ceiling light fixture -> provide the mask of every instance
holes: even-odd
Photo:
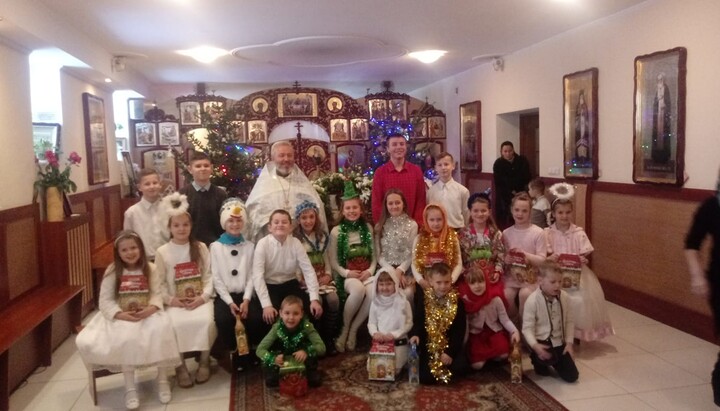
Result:
[[[203,46],[190,49],[177,51],[179,54],[191,57],[196,60],[203,63],[210,63],[216,60],[217,58],[228,54],[228,51],[219,48],[207,46]]]
[[[428,64],[432,63],[436,61],[440,58],[447,53],[447,51],[441,50],[426,50],[422,51],[413,52],[409,53],[409,56],[418,60],[423,63]]]
[[[112,81],[112,79],[108,78],[106,78],[104,79],[105,83],[111,83]]]

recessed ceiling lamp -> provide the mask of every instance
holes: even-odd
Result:
[[[105,83],[111,83],[112,81],[112,79],[108,78],[106,78],[104,79]]]
[[[427,50],[414,52],[409,53],[409,56],[418,60],[425,64],[429,64],[434,62],[447,53],[447,51],[441,50]]]
[[[219,57],[228,54],[228,51],[221,49],[213,47],[206,46],[202,46],[191,49],[185,50],[180,50],[176,52],[180,54],[191,57],[196,60],[203,63],[211,63]]]

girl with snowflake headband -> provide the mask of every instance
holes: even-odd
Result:
[[[296,207],[295,214],[296,226],[292,234],[300,240],[316,273],[319,286],[319,292],[323,306],[323,315],[319,329],[319,331],[330,355],[335,351],[333,340],[337,330],[340,302],[332,276],[330,261],[327,251],[330,236],[323,230],[319,215],[319,207],[309,200],[305,200]],[[305,285],[301,276],[300,281]]]
[[[170,232],[170,241],[157,249],[155,261],[157,272],[162,280],[162,298],[174,329],[180,353],[200,351],[199,365],[195,377],[195,383],[202,384],[210,379],[209,357],[211,348],[217,336],[217,330],[214,322],[212,298],[214,291],[210,266],[210,256],[207,246],[192,236],[192,219],[188,210],[189,206],[186,195],[176,192],[163,198],[161,202],[158,217],[165,221],[164,225]],[[178,385],[183,388],[193,387],[193,381],[184,362],[176,370]]]
[[[373,233],[372,226],[364,219],[362,203],[351,181],[345,181],[345,188],[342,200],[342,217],[338,226],[334,227],[331,232],[328,253],[333,271],[337,274],[336,280],[339,291],[346,293],[347,297],[343,311],[343,327],[334,347],[340,352],[347,350],[353,351],[356,346],[356,335],[359,328],[368,318],[372,293],[373,284],[372,279],[377,263],[373,245]]]
[[[573,276],[563,276],[563,286],[573,299],[575,305],[574,309],[575,339],[586,341],[599,340],[614,333],[601,285],[596,275],[587,265],[588,261],[587,257],[594,249],[582,227],[577,226],[572,222],[573,202],[575,191],[573,186],[567,183],[557,183],[550,187],[549,191],[554,197],[551,207],[554,222],[545,230],[547,242],[548,259],[554,261],[560,261],[562,267],[563,260],[574,258],[568,256],[578,256],[581,264],[579,283],[573,283]]]

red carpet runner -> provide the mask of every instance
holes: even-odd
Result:
[[[442,410],[483,410],[518,411],[567,410],[563,406],[527,378],[520,384],[511,384],[507,365],[491,365],[489,369],[477,372],[449,386],[412,386],[407,381],[407,373],[400,374],[401,381],[391,382],[368,381],[365,367],[366,353],[353,353],[340,355],[320,361],[324,376],[323,387],[311,389],[306,397],[298,399],[287,398],[279,394],[278,389],[266,389],[259,366],[233,377],[231,387],[230,410],[266,411],[275,410],[329,411]]]

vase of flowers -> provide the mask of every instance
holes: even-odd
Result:
[[[70,192],[74,192],[78,189],[76,185],[70,178],[71,166],[76,166],[80,164],[81,158],[76,152],[72,152],[65,163],[64,169],[61,170],[59,158],[60,153],[52,150],[47,150],[44,154],[45,159],[41,161],[36,157],[36,162],[38,169],[38,179],[35,183],[35,188],[39,190],[44,190],[45,196],[46,219],[51,222],[58,221],[62,221],[64,217],[63,204],[63,193]]]

